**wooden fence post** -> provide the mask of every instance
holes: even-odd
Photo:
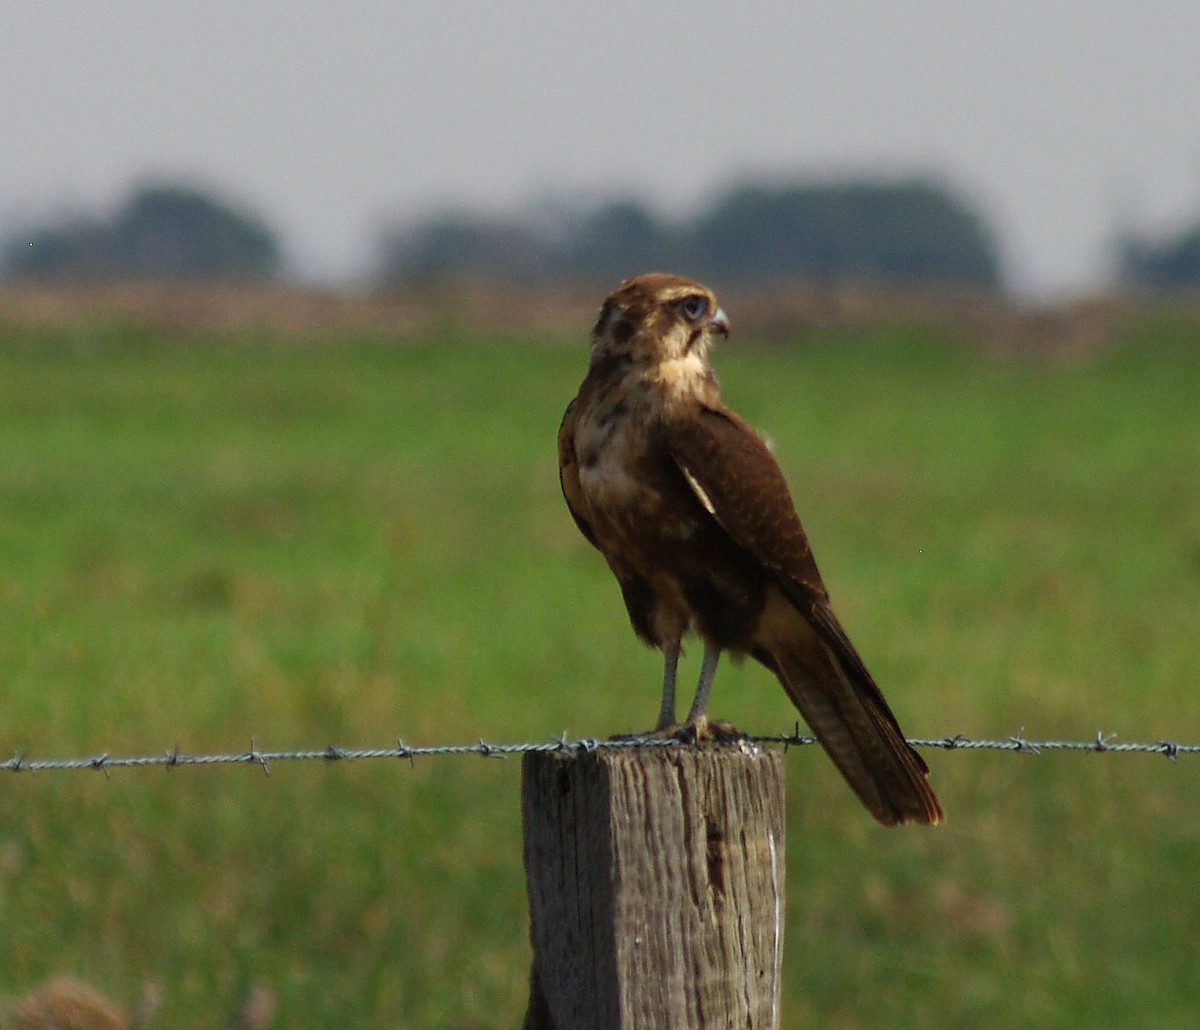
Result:
[[[526,1030],[774,1028],[779,1024],[779,974],[783,937],[784,836],[783,755],[751,746],[611,748],[588,753],[532,752],[524,755],[522,798],[524,848],[534,956]]]

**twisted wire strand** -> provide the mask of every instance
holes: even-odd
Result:
[[[121,768],[196,766],[242,764],[258,765],[268,774],[272,763],[315,761],[328,762],[379,759],[409,759],[461,755],[497,758],[531,752],[582,753],[650,747],[685,747],[690,742],[677,738],[636,737],[602,740],[591,738],[568,740],[566,734],[548,742],[491,743],[481,739],[476,743],[411,746],[399,739],[395,746],[380,748],[348,748],[331,745],[317,749],[285,750],[262,750],[252,738],[249,751],[190,754],[176,747],[159,754],[117,756],[107,753],[84,757],[33,759],[18,753],[0,764],[0,772],[36,772],[78,770],[108,771]],[[1163,740],[1152,742],[1118,742],[1115,735],[1098,732],[1091,740],[1029,740],[1020,732],[1002,739],[978,739],[959,734],[937,738],[909,738],[908,743],[915,747],[948,751],[971,750],[1007,751],[1034,756],[1053,751],[1123,754],[1135,753],[1164,755],[1172,759],[1200,752],[1200,745]],[[816,737],[800,734],[798,726],[792,733],[775,735],[746,735],[737,739],[744,745],[780,745],[786,748],[817,744]]]

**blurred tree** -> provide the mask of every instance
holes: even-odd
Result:
[[[1137,288],[1174,289],[1200,289],[1200,224],[1158,242],[1132,236],[1127,236],[1118,242],[1118,256],[1121,280],[1125,285]]]
[[[580,219],[574,239],[567,242],[561,262],[567,272],[613,283],[637,272],[660,270],[676,263],[670,232],[638,201],[626,197],[603,204]]]
[[[254,216],[234,210],[207,193],[191,187],[174,185],[153,185],[136,190],[110,222],[79,218],[60,225],[41,228],[9,242],[0,253],[0,267],[7,275],[51,278],[100,279],[135,278],[204,279],[266,278],[277,274],[281,264],[280,246],[273,232]]]
[[[743,281],[801,277],[822,280],[866,280],[907,284],[935,282],[992,287],[999,285],[999,262],[993,237],[982,221],[941,186],[921,179],[907,182],[856,182],[786,186],[773,189],[757,185],[739,185],[720,197],[698,221],[690,235],[694,262],[707,274]]]
[[[165,186],[145,189],[135,194],[118,216],[111,229],[115,265],[131,274],[177,278],[261,278],[277,273],[280,261],[280,248],[272,232],[252,216],[236,212],[205,193],[184,187]]]
[[[94,278],[101,276],[110,264],[108,227],[97,221],[85,218],[72,218],[53,228],[40,228],[13,238],[0,251],[0,273],[42,278],[65,277]]]
[[[546,277],[549,259],[544,242],[535,230],[520,223],[459,210],[445,210],[407,230],[389,230],[382,238],[382,278],[388,282],[408,280],[429,284],[458,278],[504,280],[526,280]]]

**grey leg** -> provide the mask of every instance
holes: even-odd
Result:
[[[675,700],[677,667],[680,655],[680,644],[677,640],[673,645],[664,648],[664,669],[662,699],[659,718],[656,727],[657,732],[675,724]]]
[[[687,725],[694,725],[706,717],[709,696],[713,682],[720,654],[719,650],[711,649],[706,646],[703,657],[699,680],[696,691],[695,697],[687,718]]]

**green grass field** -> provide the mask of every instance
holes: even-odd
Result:
[[[605,735],[648,726],[656,713],[660,661],[634,640],[607,568],[578,535],[558,495],[553,435],[587,362],[585,343],[521,339],[339,340],[319,344],[161,339],[143,331],[86,331],[0,336],[0,753],[39,757],[263,748],[393,745]],[[715,357],[728,400],[774,440],[839,613],[912,736],[1041,736],[1200,739],[1200,341],[1194,329],[1158,324],[1083,367],[1002,364],[905,332],[756,348],[735,339]],[[498,1027],[519,1025],[529,961],[518,808],[519,761],[468,757],[389,762],[131,770],[0,775],[0,995],[12,999],[57,973],[81,978],[126,1005],[157,984],[162,1027],[223,1026],[253,984],[279,998],[278,1027]],[[927,753],[949,823],[935,831],[880,829],[859,806],[821,753],[810,747],[790,754],[785,1027],[1187,1026],[1200,1008],[1194,929],[1200,921],[1200,757]],[[718,677],[712,712],[756,732],[788,731],[796,718],[779,688],[761,668],[728,664]]]

